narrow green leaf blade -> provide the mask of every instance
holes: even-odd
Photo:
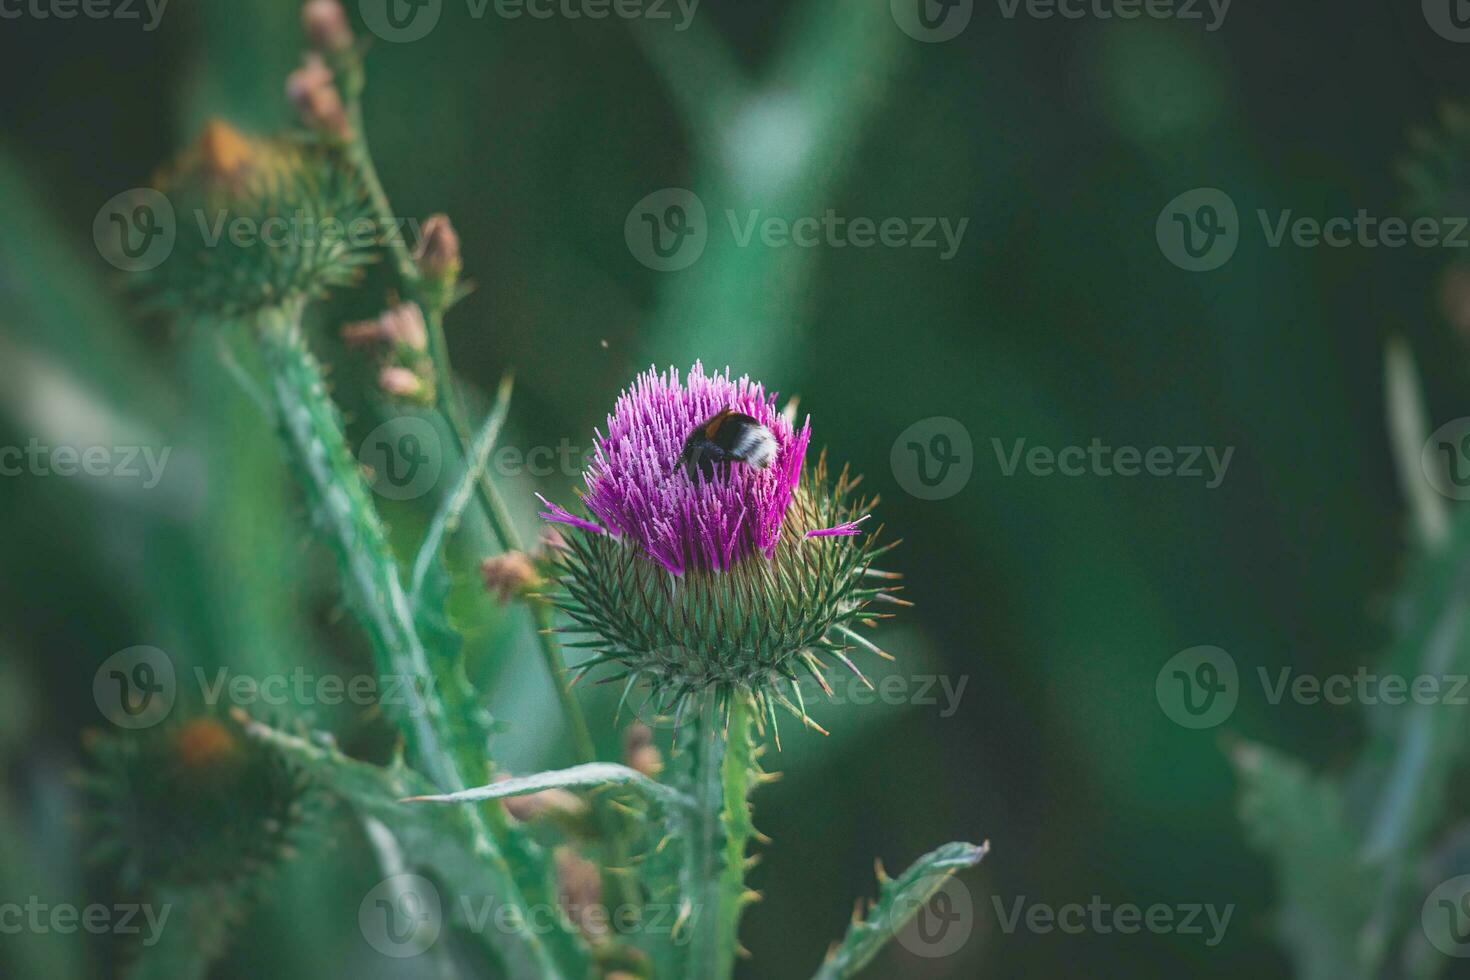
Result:
[[[977,865],[989,851],[989,842],[977,845],[961,842],[950,842],[922,856],[899,876],[882,882],[879,897],[866,918],[855,918],[843,940],[832,949],[813,980],[840,980],[854,976],[878,954],[886,943],[899,932],[957,871]]]

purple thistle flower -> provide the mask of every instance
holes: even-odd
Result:
[[[781,534],[783,522],[801,476],[810,437],[809,419],[799,432],[774,406],[775,398],[746,376],[733,381],[728,373],[707,375],[698,361],[682,384],[678,370],[644,372],[619,398],[605,433],[597,433],[593,458],[586,474],[585,505],[609,532],[632,541],[675,576],[694,569],[723,571],[756,550],[771,558]],[[726,407],[750,416],[771,431],[777,442],[776,460],[763,469],[733,464],[709,480],[692,478],[675,464],[689,433]],[[548,502],[545,519],[587,529],[600,528]]]
[[[734,697],[751,699],[774,733],[778,706],[815,728],[804,707],[803,683],[831,693],[824,674],[833,660],[865,680],[849,654],[859,649],[888,656],[858,631],[887,616],[866,608],[873,602],[900,605],[894,573],[876,571],[871,562],[891,548],[861,530],[872,502],[852,496],[859,482],[844,469],[831,479],[822,455],[807,469],[810,421],[797,430],[759,383],[725,374],[708,375],[698,362],[683,380],[676,370],[644,372],[623,392],[596,443],[585,475],[588,520],[542,498],[542,518],[586,533],[569,535],[554,556],[560,591],[547,597],[572,620],[560,631],[591,635],[575,645],[597,653],[576,667],[581,674],[601,664],[622,666],[623,699],[637,686],[646,686],[659,716],[712,695],[717,705]]]

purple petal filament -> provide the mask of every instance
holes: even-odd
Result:
[[[593,456],[586,473],[584,502],[603,527],[583,520],[548,502],[544,518],[596,531],[606,530],[635,543],[675,576],[690,570],[725,570],[756,550],[770,558],[780,537],[783,520],[799,481],[810,436],[809,420],[799,432],[774,408],[775,397],[745,376],[733,381],[728,373],[708,375],[697,361],[683,382],[675,368],[661,374],[651,367],[621,394],[603,432],[596,435]],[[778,448],[774,461],[762,471],[741,463],[717,466],[713,479],[692,479],[677,462],[686,438],[695,428],[726,407],[753,417],[773,432]]]

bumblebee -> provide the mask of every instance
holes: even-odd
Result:
[[[692,482],[697,482],[697,474],[708,480],[714,480],[716,463],[743,463],[762,471],[775,459],[779,444],[771,430],[752,417],[727,407],[692,430],[687,437],[676,465],[682,465]]]

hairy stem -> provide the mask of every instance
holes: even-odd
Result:
[[[752,711],[749,701],[737,695],[730,698],[728,722],[723,732],[718,725],[718,711],[711,705],[695,736],[693,784],[696,808],[686,846],[685,893],[691,934],[686,976],[723,980],[731,975],[738,950],[738,923],[743,906],[749,902],[744,883],[745,850],[753,831],[749,817],[748,795],[754,772],[751,737]]]
[[[327,394],[320,367],[306,345],[300,326],[301,304],[262,313],[257,325],[267,371],[269,391],[298,474],[316,505],[325,534],[337,553],[349,602],[369,635],[380,674],[402,678],[420,692],[447,689],[453,679],[436,677],[420,636],[398,566],[368,490],[343,435],[338,409]],[[453,723],[440,696],[428,696],[394,708],[412,760],[438,786],[451,792],[469,787],[454,749]],[[487,825],[494,808],[472,808],[469,816],[478,851],[483,854],[508,903],[525,908],[525,900]],[[527,946],[546,978],[564,975],[541,939],[524,923],[515,936]]]

